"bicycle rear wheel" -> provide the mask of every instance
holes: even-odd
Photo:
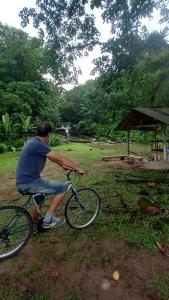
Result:
[[[30,215],[24,208],[16,206],[2,206],[4,207],[0,207],[0,261],[11,257],[17,254],[23,248],[24,248],[32,234],[33,224],[32,219]]]
[[[100,198],[96,191],[90,188],[82,188],[77,191],[77,195],[74,193],[67,202],[65,208],[65,215],[67,223],[72,227],[76,229],[82,229],[86,228],[92,224],[95,220],[99,212],[100,206]]]

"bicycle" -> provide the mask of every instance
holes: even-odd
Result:
[[[38,194],[24,193],[22,191],[22,195],[28,196],[26,203],[22,206],[9,205],[0,207],[0,261],[10,258],[14,256],[18,253],[25,247],[32,235],[33,231],[33,221],[31,216],[27,209],[32,204],[34,204],[41,218],[38,224],[39,231],[46,231],[46,229],[42,229],[41,225],[43,220],[40,210],[35,201],[36,196],[41,195],[39,192]],[[100,198],[96,191],[93,189],[85,187],[78,190],[76,188],[72,183],[71,176],[72,170],[67,173],[67,178],[70,182],[71,186],[71,195],[68,199],[66,203],[64,212],[66,221],[69,226],[75,229],[84,229],[93,224],[95,220],[98,215],[100,207]]]

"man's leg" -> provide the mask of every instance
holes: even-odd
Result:
[[[48,211],[49,212],[52,214],[54,214],[60,203],[63,201],[65,193],[61,193],[63,194],[57,195],[53,198],[52,203],[49,208]]]
[[[66,193],[61,193],[63,194],[60,194],[54,197],[50,206],[44,218],[43,223],[43,227],[44,227],[48,228],[46,227],[53,225],[52,227],[56,225],[61,225],[65,223],[65,219],[56,218],[54,217],[56,210],[61,202],[62,202],[64,198],[64,194]]]
[[[41,194],[35,198],[37,205],[41,207],[42,204],[44,200],[41,199],[43,195],[55,195],[49,208],[43,220],[43,223],[46,224],[54,223],[55,221],[55,225],[61,225],[61,220],[63,225],[64,222],[65,224],[65,220],[66,219],[62,220],[59,218],[55,218],[55,211],[58,207],[61,202],[63,201],[65,192],[71,187],[71,184],[67,182],[67,183],[62,184],[51,181],[44,180],[40,179],[30,190],[31,193],[39,193]],[[34,221],[38,223],[39,217],[38,211],[37,211],[35,205],[32,210],[32,216]],[[40,199],[37,198],[41,197],[40,198]]]

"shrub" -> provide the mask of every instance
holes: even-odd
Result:
[[[20,139],[16,140],[12,142],[12,146],[18,151],[20,151],[22,148],[24,144],[24,140],[23,139]]]
[[[51,134],[50,141],[50,146],[54,147],[55,146],[61,145],[63,142],[61,138],[57,135],[55,134]]]
[[[4,143],[0,143],[0,154],[5,152],[5,150],[6,152],[8,148],[6,144]]]

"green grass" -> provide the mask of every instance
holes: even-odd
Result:
[[[169,275],[157,275],[159,276],[154,276],[151,280],[147,286],[147,290],[149,291],[153,291],[154,292],[159,296],[161,300],[168,300],[169,298]]]
[[[12,153],[13,152],[9,152],[1,154],[0,155],[0,174],[6,173],[8,172],[15,171],[17,163],[19,157],[19,153],[18,152]]]
[[[6,293],[6,296],[5,293],[2,297],[0,294],[0,300],[7,300],[5,299],[12,300],[21,300],[25,299],[30,300],[51,300],[53,299],[49,296],[45,295],[41,293],[38,293],[32,296],[31,294],[27,293],[27,297],[21,296],[19,294],[15,294],[11,293],[12,294]]]
[[[71,158],[82,165],[83,167],[87,166],[86,167],[90,166],[91,162],[98,161],[99,161],[102,156],[111,155],[126,154],[127,150],[127,145],[125,144],[102,145],[98,145],[75,143],[69,143],[71,144],[67,144],[60,146],[54,147],[53,149],[59,153],[66,156]],[[0,154],[0,173],[5,173],[9,172],[17,170],[16,169],[16,167],[20,152],[8,152],[6,153]],[[134,152],[147,156],[150,151],[150,146],[146,145],[138,144],[136,144],[135,143],[131,145],[131,150]]]
[[[95,144],[88,144],[74,143],[70,143],[72,144],[68,144],[60,146],[54,148],[54,150],[59,152],[73,159],[75,159],[84,166],[89,166],[91,162],[93,162],[99,160],[102,156],[113,155],[118,155],[122,154],[122,155],[127,153],[127,145],[124,143],[105,145],[99,144],[101,145]],[[149,145],[145,145],[134,143],[132,144],[131,145],[131,151],[138,154],[143,155],[147,158],[150,153],[150,147]]]
[[[86,233],[90,239],[107,239],[117,237],[131,241],[136,247],[146,247],[151,250],[156,249],[155,242],[157,240],[167,243],[169,242],[169,221],[161,215],[153,216],[141,211],[139,208],[138,203],[142,197],[139,193],[143,190],[148,191],[150,195],[146,198],[153,203],[158,201],[162,207],[169,211],[169,190],[168,185],[164,184],[157,185],[154,189],[149,188],[147,184],[132,184],[127,182],[126,179],[139,178],[150,178],[150,180],[161,178],[169,178],[168,171],[157,171],[122,170],[107,169],[106,171],[101,171],[99,170],[95,173],[89,171],[92,170],[92,165],[99,161],[100,164],[102,155],[119,154],[126,150],[123,144],[109,145],[96,145],[96,149],[90,145],[77,143],[72,143],[56,147],[55,150],[64,155],[68,156],[72,159],[80,164],[86,170],[88,170],[88,175],[79,182],[79,186],[88,186],[97,190],[101,198],[101,211],[99,217],[95,226],[86,230]],[[18,156],[18,153],[6,153],[1,155],[0,156],[0,161],[1,171],[7,172],[7,171],[15,169]],[[69,245],[72,241],[77,239],[80,233],[75,230],[65,228],[58,230],[58,236],[65,244]],[[121,207],[121,199],[132,207],[126,211]],[[52,249],[49,246],[50,257],[56,256]],[[141,150],[147,149],[143,144]],[[133,144],[133,147],[138,147],[138,144]],[[158,194],[159,188],[163,193]],[[132,211],[134,207],[136,211]],[[62,214],[63,212],[63,205],[62,207]]]
[[[159,178],[169,178],[168,172],[162,171],[149,171],[119,170],[112,170],[98,173],[94,175],[88,174],[85,180],[79,184],[89,186],[97,190],[101,198],[101,210],[99,216],[95,225],[85,230],[85,232],[91,240],[95,240],[108,239],[116,237],[125,239],[133,243],[137,248],[145,247],[151,250],[155,250],[156,246],[155,241],[160,241],[164,243],[169,243],[169,214],[167,213],[169,210],[169,190],[168,185],[161,183],[152,189],[153,188],[148,187],[147,183],[131,184],[125,181],[125,179],[132,178],[141,178],[144,171],[144,178],[151,178],[151,180]],[[151,215],[145,210],[140,209],[138,202],[141,201],[143,196],[140,194],[143,190],[149,192],[149,196],[145,199],[153,204],[158,202],[160,206],[166,210],[166,214]],[[79,232],[72,230],[67,231],[67,228],[63,228],[58,232],[58,236],[63,242],[68,244],[78,237]],[[124,209],[121,204],[121,199],[130,206],[128,209]],[[158,194],[159,188],[162,193]]]

